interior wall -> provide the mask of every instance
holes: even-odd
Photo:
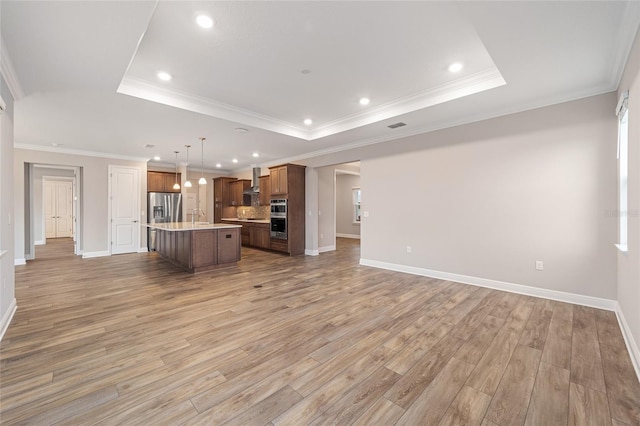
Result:
[[[13,207],[13,195],[14,191],[13,182],[13,133],[14,111],[14,99],[3,77],[0,73],[0,95],[6,104],[6,110],[0,113],[0,339],[1,339],[15,309],[15,279],[14,256],[14,225],[15,219]]]
[[[46,168],[38,167],[34,167],[32,177],[33,211],[33,224],[35,245],[43,244],[45,239],[44,220],[43,191],[44,193],[43,184],[44,181],[43,177],[74,177],[74,171],[67,169]]]
[[[360,237],[360,224],[354,223],[353,202],[353,188],[360,188],[360,175],[338,174],[336,177],[336,233],[343,236]]]
[[[628,144],[628,228],[628,253],[617,252],[618,277],[617,284],[617,299],[629,329],[636,356],[636,362],[640,365],[640,290],[640,36],[636,36],[618,91],[618,97],[625,91],[629,90],[628,107],[628,127],[629,131]]]
[[[363,215],[361,255],[364,260],[428,271],[437,271],[613,300],[616,296],[616,257],[615,246],[617,220],[609,213],[616,210],[616,146],[617,124],[613,111],[617,97],[611,93],[416,136],[397,141],[398,147],[404,143],[423,147],[422,150],[360,161]],[[535,270],[535,263],[544,261],[544,271]]]
[[[29,231],[25,226],[25,179],[23,171],[26,164],[44,164],[60,166],[75,166],[82,167],[82,185],[80,189],[83,221],[82,225],[83,250],[85,255],[103,255],[109,251],[108,194],[108,165],[118,165],[140,168],[140,195],[141,221],[146,223],[146,169],[146,162],[78,155],[53,152],[18,149],[14,149],[14,178],[15,240],[15,254],[16,262],[24,258],[28,248],[25,245],[25,232]],[[140,249],[145,249],[147,245],[146,236],[146,229],[140,228]]]

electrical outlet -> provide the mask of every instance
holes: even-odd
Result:
[[[364,217],[369,217],[369,211],[364,211],[363,213]]]
[[[544,269],[543,261],[536,261],[535,264],[535,269],[541,271]]]
[[[410,246],[406,246],[406,252],[408,253],[412,253],[412,247]]]
[[[322,239],[323,239],[323,235],[321,232],[320,237]]]

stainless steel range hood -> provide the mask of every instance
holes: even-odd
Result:
[[[252,171],[253,171],[253,173],[252,186],[248,189],[243,191],[243,194],[251,194],[249,195],[259,194],[260,190],[259,185],[259,179],[261,172],[261,168],[259,167],[254,167]]]

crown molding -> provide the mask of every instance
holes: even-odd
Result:
[[[599,87],[558,96],[544,101],[536,101],[520,104],[516,107],[508,107],[496,111],[484,112],[462,119],[445,120],[414,128],[408,126],[399,130],[395,130],[391,133],[375,137],[358,140],[352,143],[309,152],[294,156],[263,163],[264,167],[269,167],[287,163],[303,162],[310,159],[352,150],[359,148],[409,137],[417,135],[487,120],[555,105],[610,93],[615,89],[606,84]],[[362,159],[351,156],[349,161],[357,161]],[[313,166],[322,168],[325,164]]]
[[[124,76],[116,92],[139,98],[226,120],[302,139],[309,140],[309,131],[280,120],[227,104],[215,101],[202,97],[160,87],[145,80],[129,76]]]
[[[140,162],[148,162],[151,158],[143,157],[128,156],[94,151],[71,149],[67,148],[55,147],[40,145],[30,144],[14,143],[14,149],[21,149],[35,151],[51,152],[56,153],[74,155],[93,157],[115,159]]]
[[[490,89],[505,85],[506,81],[495,66],[486,70],[389,102],[372,109],[343,117],[308,130],[301,128],[290,123],[244,109],[205,98],[168,89],[135,77],[127,76],[123,78],[117,91],[120,93],[234,122],[310,141],[373,123]]]
[[[613,47],[613,52],[608,79],[613,91],[619,87],[627,61],[640,25],[640,2],[631,1],[626,3],[624,12],[615,38],[616,42]],[[622,40],[626,40],[626,43],[621,43]]]
[[[16,101],[24,97],[24,93],[14,68],[3,39],[0,39],[0,71],[6,82],[13,97]]]
[[[381,105],[375,108],[326,123],[314,129],[311,134],[311,140],[317,139],[398,116],[473,94],[505,85],[505,81],[498,69],[493,67],[457,80],[439,85],[429,89],[409,95]]]

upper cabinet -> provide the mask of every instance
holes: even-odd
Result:
[[[288,167],[291,165],[285,165],[281,166],[270,168],[270,188],[271,188],[270,192],[272,196],[285,195],[288,193]]]
[[[259,195],[259,206],[270,206],[270,197],[271,193],[270,184],[270,178],[269,174],[264,176],[260,176],[259,179],[260,194]]]
[[[231,182],[229,185],[231,198],[231,206],[251,206],[251,195],[243,194],[243,192],[251,187],[251,181],[246,179],[242,179]]]
[[[179,172],[176,179],[176,173],[164,172],[147,171],[147,192],[174,192],[179,193],[181,189],[173,189],[174,184],[181,181],[181,175]]]

